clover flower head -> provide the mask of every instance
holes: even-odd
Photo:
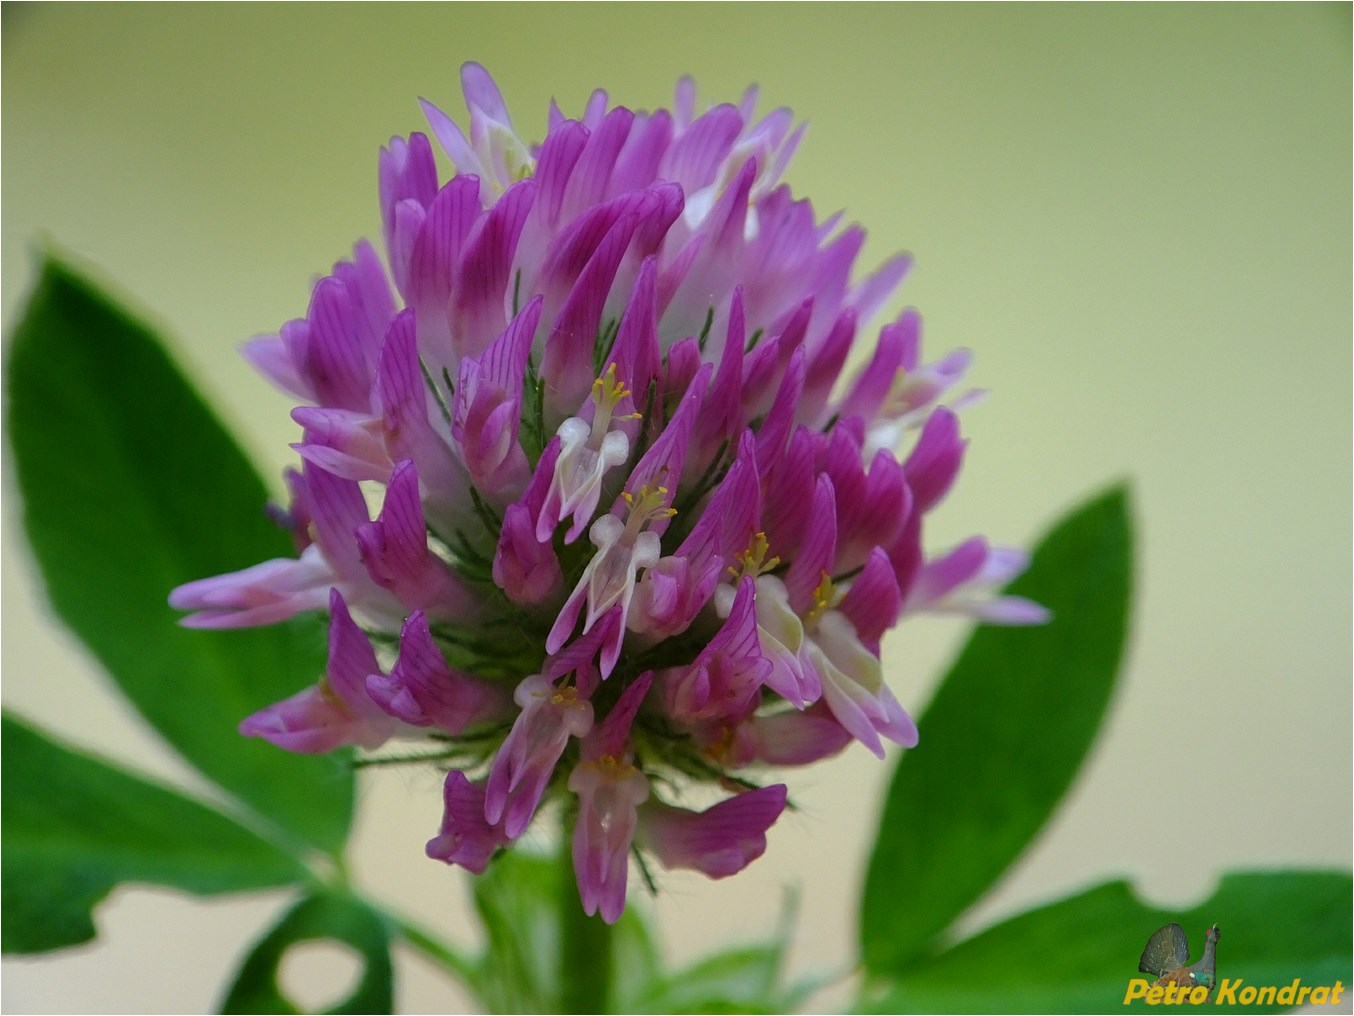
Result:
[[[559,799],[573,822],[573,856],[583,907],[615,922],[624,908],[631,851],[717,878],[735,873],[766,850],[766,833],[786,805],[786,786],[753,781],[757,767],[808,765],[857,741],[882,757],[884,740],[911,747],[918,731],[884,681],[879,640],[905,613],[958,610],[992,622],[1038,623],[1040,607],[989,591],[1023,567],[1023,557],[976,538],[937,556],[923,551],[923,522],[953,484],[965,454],[956,414],[968,353],[925,361],[914,310],[883,326],[864,365],[850,377],[845,367],[859,335],[904,279],[906,256],[853,279],[864,231],[822,220],[780,180],[805,131],[784,108],[756,116],[757,93],[699,112],[690,80],[679,83],[672,109],[637,113],[596,92],[575,120],[553,107],[542,143],[522,139],[489,73],[472,63],[461,71],[470,129],[424,101],[430,131],[456,170],[444,182],[428,135],[392,138],[379,160],[384,259],[366,241],[315,286],[305,316],[247,344],[244,355],[268,378],[303,401],[290,508],[276,513],[297,538],[297,556],[190,583],[170,595],[190,626],[225,627],[270,624],[304,612],[329,610],[329,664],[318,684],[243,721],[242,731],[300,753],[351,745],[374,751],[390,738],[432,737],[448,759],[442,825],[427,854],[478,872],[526,830],[546,802]],[[704,811],[684,808],[677,794],[701,782],[726,795]]]

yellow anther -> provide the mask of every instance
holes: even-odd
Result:
[[[669,492],[668,488],[662,486],[652,489],[645,485],[641,485],[637,497],[628,492],[622,494],[629,505],[633,506],[637,503],[644,509],[651,510],[664,500]]]
[[[595,760],[583,761],[582,765],[599,771],[613,779],[626,779],[638,773],[638,769],[630,763],[609,754],[604,754]]]
[[[823,572],[821,581],[813,592],[813,605],[804,616],[804,623],[808,625],[834,606],[838,598],[835,586],[828,572]]]
[[[608,367],[605,373],[593,382],[592,390],[593,398],[599,405],[604,399],[612,406],[631,394],[627,386],[616,378],[616,365],[613,361]]]
[[[575,707],[581,705],[578,699],[577,690],[575,686],[571,684],[566,684],[556,690],[551,699],[553,705],[560,706]]]
[[[826,609],[831,602],[834,592],[834,585],[829,574],[824,570],[820,583],[813,592],[815,601],[819,608]]]
[[[737,565],[728,567],[729,572],[736,580],[748,575],[756,577],[777,567],[781,561],[779,556],[767,557],[769,545],[765,531],[755,533],[747,549],[737,555]]]
[[[616,378],[616,366],[613,361],[608,367],[604,374],[594,380],[590,397],[596,407],[592,424],[594,440],[600,441],[602,436],[610,429],[613,419],[618,420],[639,419],[641,414],[633,413],[613,418],[612,412],[620,402],[632,394],[627,386]]]
[[[666,505],[670,489],[662,485],[652,489],[643,484],[637,493],[622,492],[622,496],[630,510],[627,526],[633,533],[637,533],[645,524],[657,518],[671,518],[677,514],[677,510]]]

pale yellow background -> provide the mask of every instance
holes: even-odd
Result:
[[[376,150],[391,134],[420,129],[419,94],[460,116],[456,68],[470,58],[492,69],[526,133],[539,137],[550,96],[575,113],[597,84],[633,107],[664,105],[678,76],[693,72],[706,99],[736,99],[750,81],[813,124],[788,179],[825,214],[843,207],[870,230],[865,265],[907,248],[918,258],[903,297],[923,309],[929,350],[971,346],[989,401],[964,413],[971,448],[962,481],[929,534],[938,546],[976,532],[1025,543],[1066,507],[1114,479],[1131,478],[1141,530],[1134,642],[1104,737],[1061,812],[981,913],[984,920],[1113,875],[1135,876],[1153,900],[1192,901],[1226,868],[1349,864],[1351,851],[1351,613],[1350,26],[1348,5],[1009,6],[393,5],[6,7],[4,20],[3,311],[9,326],[31,278],[30,249],[42,236],[84,259],[174,334],[175,349],[272,478],[291,460],[289,407],[236,357],[238,343],[304,311],[310,280],[377,227]],[[775,826],[766,858],[728,883],[672,878],[657,915],[673,954],[682,958],[771,929],[785,885],[804,889],[795,970],[838,971],[850,963],[855,893],[886,767],[860,749],[789,779],[803,809]],[[245,944],[285,903],[281,894],[206,904],[171,894],[122,888],[98,912],[102,945],[3,966],[8,1012],[208,1010]],[[48,621],[16,522],[21,507],[5,470],[4,696],[6,704],[67,737],[176,780],[185,772],[105,688],[85,654]],[[470,941],[461,875],[421,856],[440,815],[436,776],[410,770],[364,779],[354,865],[362,882],[460,941]],[[963,628],[956,623],[914,620],[885,646],[898,697],[919,709]],[[419,962],[401,954],[400,1008],[428,1012],[466,1005]]]

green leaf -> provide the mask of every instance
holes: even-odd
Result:
[[[3,715],[0,820],[4,827],[2,940],[4,952],[37,952],[85,942],[96,935],[90,910],[119,882],[150,883],[204,895],[287,884],[306,877],[306,869],[295,859],[212,808],[95,759],[60,746],[14,716]]]
[[[352,946],[365,960],[365,968],[352,995],[325,1011],[333,1013],[388,1013],[393,1010],[394,978],[389,948],[390,931],[384,917],[362,901],[348,895],[324,893],[304,898],[250,951],[221,1006],[222,1013],[296,1013],[304,1011],[282,993],[278,980],[279,969],[288,948],[303,942],[330,939]]]
[[[242,718],[312,682],[322,670],[324,633],[314,618],[259,630],[216,632],[183,630],[165,598],[180,583],[291,555],[289,540],[265,517],[266,489],[241,451],[169,359],[156,336],[66,267],[50,259],[14,337],[8,367],[8,428],[25,509],[25,527],[55,610],[100,660],[145,718],[194,766],[293,836],[333,852],[343,844],[351,818],[354,779],[345,757],[298,758],[260,741],[241,738],[235,728]]]
[[[659,992],[645,1000],[643,1011],[681,1013],[721,1012],[764,1013],[783,1011],[775,997],[782,958],[778,944],[770,943],[745,947],[709,956],[668,979]]]
[[[640,1002],[633,1011],[652,1013],[779,1013],[792,1012],[809,990],[785,990],[780,984],[784,959],[784,943],[778,941],[734,949],[712,955],[671,976]]]
[[[890,787],[864,885],[861,908],[861,945],[866,968],[873,973],[896,972],[934,946],[939,935],[993,885],[1032,840],[1068,789],[1097,732],[1111,694],[1126,635],[1130,593],[1131,541],[1126,492],[1116,488],[1074,511],[1049,534],[1034,553],[1029,569],[1007,591],[1042,603],[1054,613],[1050,624],[1035,628],[981,627],[975,632],[919,721],[921,745],[903,755]]]
[[[1003,922],[904,972],[894,990],[861,1006],[865,1012],[987,1012],[1038,1013],[1119,1011],[1132,978],[1148,978],[1137,970],[1139,957],[1150,935],[1166,923],[1180,923],[1190,939],[1193,961],[1201,955],[1205,930],[1216,922],[1221,932],[1217,955],[1219,987],[1240,978],[1244,986],[1289,985],[1297,977],[1306,986],[1344,984],[1346,1003],[1351,977],[1352,880],[1348,873],[1306,871],[1229,873],[1209,900],[1183,911],[1152,907],[1137,898],[1126,881],[1111,882]],[[1206,1011],[1277,1012],[1280,1006],[1217,1004],[1220,993],[1216,991]]]
[[[786,1013],[794,1011],[822,983],[811,979],[788,987],[781,985],[797,909],[797,901],[792,898],[773,938],[765,942],[713,954],[685,969],[655,981],[648,994],[619,1010],[654,1013]]]

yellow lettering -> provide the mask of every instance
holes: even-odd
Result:
[[[1146,994],[1149,984],[1147,980],[1143,978],[1132,978],[1128,983],[1127,989],[1123,1002],[1126,1005],[1135,999],[1141,998]]]
[[[1171,1005],[1177,1004],[1177,995],[1178,991],[1177,986],[1174,982],[1168,982],[1165,988],[1165,992],[1163,1000],[1164,1004]]]
[[[1313,989],[1308,986],[1304,986],[1299,989],[1295,1003],[1297,1005],[1302,1005],[1306,999],[1309,993],[1311,993]]]
[[[1256,1000],[1257,1004],[1275,1004],[1276,998],[1277,987],[1272,984],[1267,986],[1261,986],[1256,993]]]
[[[1285,1006],[1294,1004],[1294,1000],[1301,982],[1300,979],[1295,979],[1292,983],[1278,990],[1277,999],[1278,1003]]]
[[[1236,992],[1242,981],[1241,979],[1223,978],[1218,986],[1218,993],[1214,1003],[1220,1005],[1227,1004],[1236,1005]]]
[[[1188,1000],[1191,1005],[1200,1005],[1207,1001],[1209,988],[1205,985],[1199,984],[1190,990]]]
[[[1164,994],[1164,988],[1159,985],[1154,985],[1148,991],[1145,999],[1147,1004],[1152,1005],[1160,1004]]]
[[[1329,986],[1318,986],[1312,990],[1311,1000],[1311,1004],[1316,1005],[1324,1005],[1329,1003],[1331,990]]]
[[[1344,987],[1341,981],[1336,981],[1331,991],[1330,1004],[1337,1005],[1341,1003],[1341,994]]]
[[[1257,995],[1257,989],[1253,986],[1245,986],[1239,993],[1239,1001],[1244,1005],[1249,1005],[1253,1004]]]

